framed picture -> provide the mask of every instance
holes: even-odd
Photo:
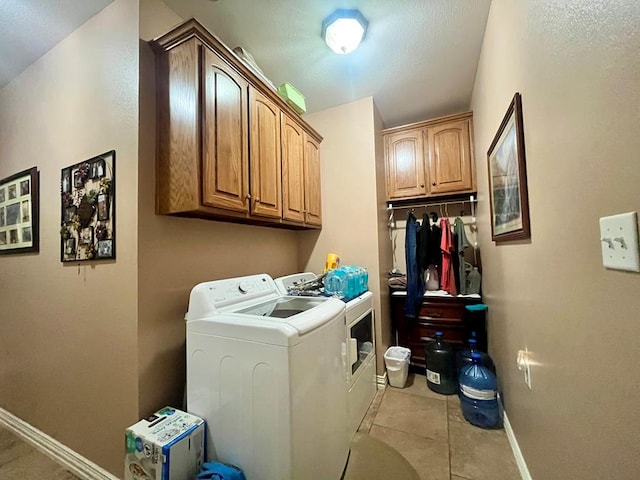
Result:
[[[79,233],[79,244],[82,245],[92,245],[93,243],[93,227],[89,226],[89,227],[82,228]]]
[[[71,206],[65,207],[64,212],[64,221],[68,223],[69,223],[73,222],[75,217],[77,213],[77,207],[73,205]]]
[[[109,196],[106,194],[99,194],[97,198],[97,211],[98,209],[97,216],[98,220],[102,221],[109,220]]]
[[[115,248],[116,244],[115,229],[115,151],[112,150],[62,169],[60,178],[61,186],[61,227],[60,231],[61,241],[60,253],[62,262],[80,262],[110,259],[115,259]]]
[[[37,166],[0,180],[0,254],[9,254],[35,252],[39,252],[39,176]]]
[[[112,240],[103,240],[99,241],[98,240],[97,258],[112,258],[112,246],[113,248]]]
[[[74,188],[79,189],[83,188],[84,184],[84,180],[85,180],[82,174],[79,170],[77,170],[73,172],[73,180]]]
[[[61,185],[63,194],[64,193],[69,193],[71,190],[71,170],[69,169],[64,169],[62,172],[62,180]]]
[[[105,163],[103,159],[98,160],[91,163],[90,175],[89,178],[94,179],[98,178],[102,178],[104,176],[105,168]]]
[[[523,124],[521,98],[520,94],[516,93],[510,104],[499,128],[488,151],[488,172],[491,216],[492,238],[496,243],[530,238],[530,227]]]

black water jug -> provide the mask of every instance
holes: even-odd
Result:
[[[427,384],[430,389],[438,393],[448,395],[455,394],[458,389],[458,383],[456,375],[456,370],[455,353],[451,344],[443,340],[443,336],[442,332],[436,332],[436,337],[435,341],[429,342],[425,348],[426,370]]]

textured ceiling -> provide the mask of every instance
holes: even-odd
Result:
[[[197,18],[230,47],[242,46],[251,54],[268,77],[277,85],[289,81],[304,94],[307,100],[307,111],[314,112],[369,96],[373,97],[387,127],[462,111],[468,108],[489,8],[489,0],[164,0],[182,18]],[[66,36],[114,0],[0,0],[0,89]],[[348,55],[336,55],[326,46],[320,36],[322,20],[337,8],[358,8],[369,21],[369,28],[365,39],[358,50]]]
[[[0,0],[0,89],[23,71],[31,64],[94,15],[114,0]]]
[[[372,95],[387,127],[462,111],[468,108],[490,4],[489,0],[207,0],[165,0],[166,4],[184,19],[195,17],[230,47],[241,46],[251,53],[262,70],[277,85],[289,81],[304,94],[307,100],[307,111],[313,112]],[[358,8],[370,23],[366,36],[359,49],[348,55],[337,55],[326,46],[320,36],[322,20],[337,8]]]

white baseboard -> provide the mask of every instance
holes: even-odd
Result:
[[[95,464],[68,447],[41,431],[32,426],[4,409],[0,408],[0,424],[30,444],[73,474],[83,479],[90,480],[120,480],[99,466]]]
[[[383,390],[386,388],[387,384],[387,373],[386,371],[381,375],[376,375],[376,379],[377,389],[379,390]]]
[[[503,418],[504,428],[514,455],[515,460],[521,476],[522,480],[532,480],[531,476],[521,451],[513,430],[511,426],[506,412],[502,408],[503,412]]]

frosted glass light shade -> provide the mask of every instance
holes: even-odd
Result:
[[[322,36],[329,47],[335,52],[339,54],[347,54],[352,52],[358,47],[365,35],[368,23],[358,10],[337,10],[323,21]]]

